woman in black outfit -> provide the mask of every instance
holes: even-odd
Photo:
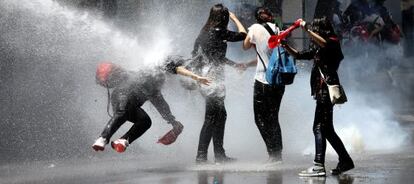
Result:
[[[332,175],[336,175],[354,168],[353,162],[345,148],[343,143],[336,133],[333,126],[333,105],[330,100],[328,88],[326,84],[337,85],[340,83],[337,71],[341,61],[344,57],[342,53],[339,40],[330,22],[324,17],[313,21],[310,26],[306,25],[306,22],[302,21],[301,25],[304,30],[310,35],[312,42],[309,50],[299,52],[288,45],[282,44],[295,58],[300,59],[309,60],[314,59],[314,64],[311,73],[311,78],[310,82],[311,86],[311,94],[316,100],[316,106],[313,130],[315,138],[315,145],[316,151],[314,162],[314,166],[298,174],[301,176],[326,176],[324,164],[327,139],[339,156],[339,162],[336,168],[331,171]],[[323,74],[326,80],[321,77],[321,73]]]
[[[139,72],[128,71],[115,64],[109,63],[101,63],[97,69],[96,78],[97,83],[107,88],[113,88],[111,98],[111,102],[113,109],[113,115],[107,124],[99,137],[91,147],[96,151],[103,151],[106,144],[108,144],[113,134],[127,121],[134,123],[127,133],[120,138],[111,142],[112,148],[119,153],[124,152],[129,145],[131,143],[145,133],[151,127],[151,119],[141,107],[146,101],[150,101],[166,121],[175,128],[183,128],[180,122],[176,121],[170,110],[169,106],[160,92],[165,80],[165,72],[187,76],[205,85],[210,83],[209,79],[196,75],[182,67],[184,60],[178,57],[169,57],[164,65],[160,68],[155,70]]]
[[[238,66],[234,62],[226,58],[227,42],[231,42],[242,41],[246,35],[246,31],[240,22],[234,14],[228,11],[226,7],[221,4],[216,4],[211,8],[209,18],[196,39],[193,52],[194,61],[188,66],[199,73],[212,79],[213,83],[209,86],[201,86],[201,92],[206,100],[206,107],[205,120],[200,135],[198,150],[196,158],[196,163],[205,163],[207,160],[207,152],[211,139],[213,139],[215,158],[215,162],[221,162],[232,161],[233,159],[226,156],[223,146],[223,142],[225,123],[227,115],[224,103],[225,96],[224,75],[224,68],[225,64],[235,67]],[[227,30],[229,18],[236,24],[239,32],[235,32]]]

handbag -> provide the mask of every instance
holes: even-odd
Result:
[[[327,83],[325,78],[320,68],[318,67],[320,73],[322,78],[326,85],[327,85],[330,99],[332,104],[344,104],[346,101],[347,103],[347,97],[343,88],[342,85],[330,85]]]

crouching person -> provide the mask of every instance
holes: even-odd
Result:
[[[107,124],[99,137],[91,147],[96,151],[103,151],[106,144],[108,144],[113,135],[127,120],[135,124],[120,138],[110,143],[114,150],[120,153],[124,152],[130,144],[145,133],[151,126],[151,119],[142,107],[146,101],[150,101],[166,121],[173,126],[173,129],[181,131],[183,126],[180,122],[176,120],[162,94],[161,89],[165,80],[165,72],[192,77],[191,78],[205,85],[210,83],[209,79],[199,76],[185,69],[182,65],[185,61],[179,57],[169,57],[163,65],[155,70],[139,72],[128,71],[118,65],[111,63],[103,63],[98,66],[96,73],[96,80],[98,84],[107,88],[109,93],[109,89],[113,88],[111,98],[111,102],[113,110],[113,115]]]

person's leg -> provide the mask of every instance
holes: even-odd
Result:
[[[213,126],[213,124],[215,120],[215,111],[212,100],[210,98],[206,97],[206,99],[205,120],[202,128],[200,133],[198,149],[196,160],[198,162],[205,162],[207,159],[207,153],[210,142],[212,138]]]
[[[113,110],[113,116],[109,121],[101,134],[101,137],[105,138],[108,143],[112,136],[120,127],[123,124],[127,121],[128,115],[128,95],[118,90],[114,90],[112,94],[111,99]]]
[[[300,172],[299,175],[304,177],[321,176],[326,176],[325,168],[324,165],[325,159],[326,143],[326,139],[323,134],[324,130],[324,122],[323,111],[323,107],[321,103],[317,102],[316,107],[314,121],[313,130],[315,138],[315,154],[314,165],[307,169]]]
[[[131,143],[144,134],[151,126],[151,120],[147,113],[140,107],[137,107],[136,110],[132,116],[131,114],[131,119],[129,120],[135,124],[129,129],[127,133],[122,136],[121,139],[126,139],[130,145],[130,143]]]
[[[215,120],[213,123],[213,140],[214,150],[216,161],[220,161],[219,162],[227,158],[223,145],[224,133],[225,129],[225,125],[227,117],[227,115],[224,102],[224,98],[216,98],[215,100],[214,98],[214,102],[212,105],[215,110]]]
[[[283,87],[272,87],[271,91],[265,93],[267,100],[266,99],[267,106],[266,104],[266,109],[269,109],[269,117],[268,121],[270,127],[269,128],[270,134],[269,138],[270,140],[268,146],[268,151],[270,156],[276,159],[282,160],[281,154],[283,147],[282,139],[282,135],[279,120],[279,112],[282,99],[285,89],[284,85]]]
[[[112,101],[113,110],[114,114],[108,122],[101,134],[101,135],[95,142],[92,146],[92,148],[96,151],[103,151],[106,144],[108,144],[110,139],[112,136],[120,127],[123,124],[127,121],[128,112],[127,111],[128,98],[127,94],[123,93],[122,93],[118,90],[114,90],[113,94],[112,95]]]
[[[338,174],[354,168],[354,166],[353,162],[346,149],[343,143],[337,134],[334,129],[333,122],[333,105],[331,104],[324,104],[322,108],[323,110],[325,122],[324,121],[325,126],[323,134],[324,134],[326,138],[329,142],[338,155],[339,157],[339,162],[336,169],[330,171],[334,174]]]
[[[314,162],[317,163],[324,165],[325,160],[326,144],[326,138],[324,134],[325,125],[324,120],[327,117],[323,116],[327,113],[325,113],[326,109],[322,103],[317,102],[315,112],[314,122],[313,127],[313,131],[315,139],[315,155]]]
[[[282,141],[281,135],[280,126],[278,122],[278,115],[281,99],[284,92],[284,87],[277,90],[272,90],[270,86],[264,84],[256,81],[254,87],[254,108],[255,122],[264,141],[270,158],[271,159],[276,161],[281,159]]]

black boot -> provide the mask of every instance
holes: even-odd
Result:
[[[230,157],[229,157],[225,155],[221,155],[219,156],[215,156],[215,163],[219,164],[230,163],[234,162],[238,159]]]
[[[197,154],[196,159],[196,164],[203,164],[207,163],[207,152],[200,152],[200,150]]]
[[[355,167],[353,162],[351,158],[347,159],[345,160],[347,161],[340,161],[335,169],[332,169],[331,172],[332,175],[338,175],[349,170],[353,169]]]
[[[282,156],[281,152],[275,152],[273,153],[269,153],[269,158],[267,162],[268,163],[277,163],[282,162]]]

